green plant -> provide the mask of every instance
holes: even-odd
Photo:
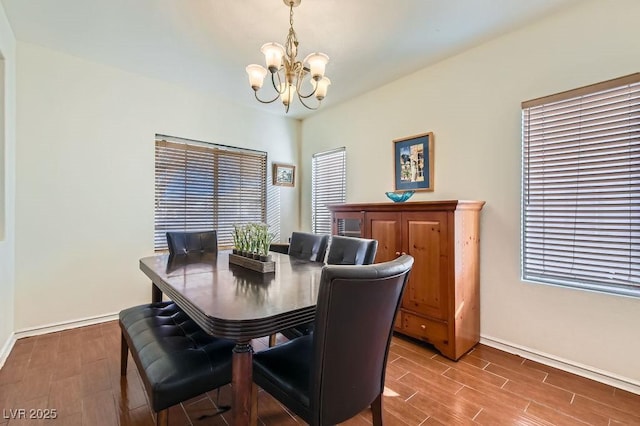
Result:
[[[233,236],[234,245],[237,250],[242,251],[249,251],[249,245],[248,230],[247,225],[234,225]]]
[[[240,226],[235,224],[233,226],[233,230],[232,235],[234,247],[237,250],[241,250],[241,247]]]
[[[263,256],[267,255],[271,244],[275,238],[275,234],[268,231],[269,225],[265,223],[248,223],[243,225],[235,225],[232,234],[234,246],[237,250],[252,253],[257,253]]]
[[[266,223],[262,223],[258,225],[258,251],[260,255],[264,256],[268,255],[269,250],[271,243],[275,238],[275,234],[268,231],[269,225],[265,224]]]

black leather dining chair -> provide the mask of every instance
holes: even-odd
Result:
[[[327,260],[327,264],[344,265],[367,265],[373,263],[377,252],[378,240],[333,235],[328,249]]]
[[[207,231],[185,232],[172,231],[166,233],[167,241],[170,255],[174,256],[175,255],[186,254],[195,252],[208,253],[217,253],[218,249],[217,242],[217,231],[213,230]]]
[[[311,425],[332,425],[348,420],[371,405],[374,425],[382,425],[382,394],[384,389],[385,369],[394,322],[413,261],[411,255],[403,255],[389,262],[360,266],[326,265],[322,271],[314,325],[314,333],[256,353],[253,359],[253,382]],[[257,409],[257,398],[253,397],[253,409]]]
[[[344,265],[368,265],[373,263],[376,255],[378,242],[376,240],[351,237],[337,236],[333,235],[328,249],[327,260],[327,264]],[[281,333],[290,340],[310,333],[313,329],[313,323],[309,323],[293,327],[282,331]]]
[[[329,239],[329,235],[323,235],[296,231],[292,233],[288,247],[287,254],[291,257],[304,260],[316,262],[324,262]],[[309,334],[310,326],[305,324],[292,329],[283,330],[281,333],[286,337],[290,339],[305,334]],[[276,333],[269,336],[269,347],[276,345]]]
[[[291,236],[288,252],[289,256],[300,259],[317,262],[324,262],[329,236],[302,232],[293,232]]]

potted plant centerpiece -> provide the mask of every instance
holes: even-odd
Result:
[[[270,246],[275,237],[274,233],[268,232],[269,225],[265,223],[249,223],[244,225],[235,225],[232,234],[234,246],[233,250],[233,254],[239,255],[248,258],[258,260],[265,262],[270,261],[270,257],[268,254]]]

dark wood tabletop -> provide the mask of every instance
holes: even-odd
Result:
[[[256,422],[251,412],[252,354],[251,339],[266,336],[287,328],[313,321],[323,263],[303,261],[275,252],[270,253],[275,264],[275,272],[263,274],[234,264],[229,264],[229,250],[216,253],[183,255],[172,258],[168,255],[157,255],[140,259],[140,268],[152,281],[155,287],[176,303],[209,334],[236,341],[233,357],[233,407],[235,425],[243,425]]]

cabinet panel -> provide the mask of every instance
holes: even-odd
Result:
[[[340,212],[333,215],[332,228],[332,234],[335,235],[355,237],[364,237],[363,230],[364,212]]]
[[[403,247],[405,252],[413,256],[416,260],[410,274],[408,285],[404,295],[402,307],[415,312],[434,318],[447,320],[448,281],[447,222],[446,213],[404,213],[402,217],[403,233],[403,239],[407,240]]]
[[[395,259],[402,248],[401,233],[401,214],[394,212],[367,212],[365,215],[365,237],[378,240],[378,246],[375,260],[375,264]]]

